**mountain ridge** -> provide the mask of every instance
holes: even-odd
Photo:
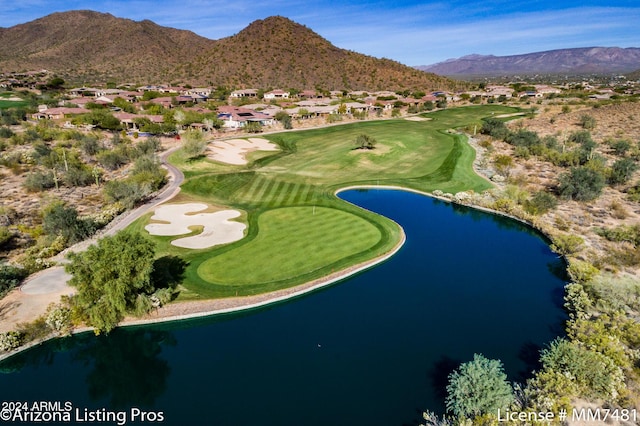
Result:
[[[440,75],[454,77],[480,75],[492,76],[508,74],[570,74],[630,72],[640,68],[640,48],[600,47],[593,47],[562,49],[558,49],[514,55],[501,56],[472,54],[457,58],[453,58],[436,64],[417,66],[418,69]]]
[[[387,59],[380,59],[338,48],[312,30],[285,17],[276,16],[254,21],[237,34],[216,40],[206,38],[189,31],[163,27],[148,20],[136,21],[90,10],[55,13],[29,22],[0,30],[0,72],[40,69],[47,69],[68,80],[78,83],[95,83],[107,81],[153,83],[178,82],[200,85],[246,87],[320,88],[334,90],[402,90],[452,90],[466,85],[463,83],[422,71]]]

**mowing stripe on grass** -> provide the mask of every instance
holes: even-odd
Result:
[[[264,195],[267,190],[273,183],[273,181],[262,176],[258,177],[259,185],[256,192],[248,195],[248,199],[250,200],[259,202],[264,199]]]
[[[277,206],[274,201],[285,182],[279,181],[273,181],[273,185],[271,185],[269,191],[265,195],[263,200],[262,200],[264,204],[273,207]]]
[[[249,201],[253,199],[253,196],[259,186],[262,182],[263,178],[261,175],[256,175],[249,184],[242,188],[238,195],[238,198],[245,201]]]
[[[287,182],[285,182],[283,188],[280,189],[280,192],[274,201],[275,206],[276,205],[281,205],[285,204],[285,200],[289,200],[289,198],[293,195],[294,189],[296,186],[295,184]]]

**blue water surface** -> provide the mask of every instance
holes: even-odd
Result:
[[[392,218],[404,227],[408,241],[391,260],[337,284],[297,299],[250,312],[154,326],[117,330],[108,336],[85,335],[49,342],[0,363],[0,401],[70,401],[75,409],[131,412],[132,408],[163,413],[163,425],[410,425],[419,422],[423,409],[444,413],[444,390],[448,374],[462,362],[470,361],[475,353],[503,360],[510,381],[523,381],[535,367],[540,347],[562,333],[563,262],[550,251],[543,237],[518,222],[408,192],[389,190],[350,190],[339,194],[343,199]]]

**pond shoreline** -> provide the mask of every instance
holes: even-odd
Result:
[[[370,260],[306,283],[301,284],[293,287],[259,295],[172,303],[161,308],[143,318],[127,317],[117,327],[134,327],[194,319],[251,310],[291,300],[332,285],[373,267],[388,260],[400,250],[406,241],[406,236],[403,228],[399,225],[400,231],[400,240],[389,252]],[[533,224],[521,218],[499,211],[480,206],[462,203],[444,196],[440,196],[414,189],[397,186],[373,185],[353,185],[336,190],[335,195],[348,190],[369,189],[395,190],[414,193],[481,211],[515,220],[534,229],[550,241],[550,237]],[[48,336],[28,343],[12,351],[0,355],[0,361],[4,360],[59,336],[53,333]],[[92,331],[92,327],[81,327],[73,330],[72,334],[79,334]]]

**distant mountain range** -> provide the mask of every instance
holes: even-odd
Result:
[[[476,76],[482,76],[548,74],[598,74],[625,73],[640,69],[640,48],[597,47],[583,48],[563,49],[508,56],[478,55],[471,55],[426,66],[418,66],[417,69],[449,77]]]
[[[272,17],[254,22],[236,35],[217,40],[210,40],[192,32],[163,27],[147,20],[138,22],[92,11],[72,11],[52,14],[28,23],[0,29],[0,72],[9,72],[48,69],[69,81],[85,84],[113,81],[120,83],[188,83],[194,85],[226,86],[240,88],[319,88],[331,90],[395,90],[408,89],[431,90],[453,90],[466,86],[463,83],[412,68],[391,60],[376,58],[338,48],[308,28],[283,17]]]

